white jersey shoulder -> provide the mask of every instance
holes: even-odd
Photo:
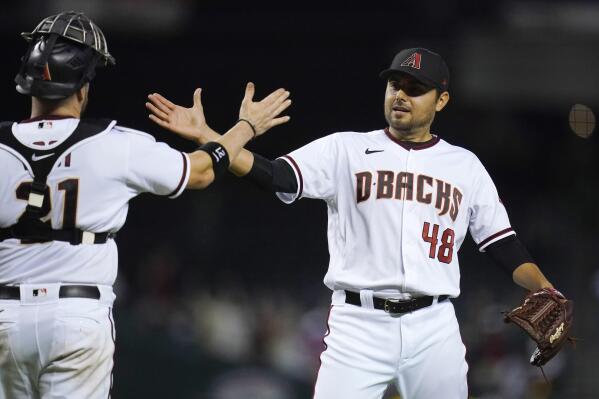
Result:
[[[452,144],[443,139],[439,139],[439,141],[436,147],[440,150],[442,149],[445,150],[452,151],[468,160],[481,166],[483,166],[482,163],[476,154],[464,147],[459,146],[454,144]]]
[[[371,143],[382,142],[384,134],[383,129],[367,132],[345,131],[337,132],[321,137],[280,158],[288,162],[294,171],[298,184],[298,191],[294,193],[277,193],[278,198],[286,203],[290,203],[302,197],[329,200],[333,200],[337,192],[338,185],[338,171],[352,159],[354,152],[362,148],[367,148]]]
[[[119,125],[115,125],[112,131],[116,133],[123,133],[135,135],[145,138],[151,141],[156,142],[156,139],[150,134],[143,131],[137,130],[132,128],[126,127]]]

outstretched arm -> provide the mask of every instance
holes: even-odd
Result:
[[[212,141],[218,142],[222,136],[209,127],[204,116],[203,107],[201,101],[201,89],[196,89],[193,98],[194,102],[192,107],[186,108],[175,104],[158,93],[150,94],[146,106],[151,113],[149,118],[162,127],[198,144],[202,145]],[[230,169],[236,176],[244,176],[250,172],[254,163],[254,156],[251,152],[241,148],[236,154],[229,153],[230,163]],[[279,106],[281,112],[291,104],[291,100],[287,98],[290,93],[280,89],[266,97],[263,101],[273,101],[282,96],[284,100]],[[289,116],[274,119],[267,126],[269,128],[289,121]],[[239,117],[245,119],[246,113],[242,102]]]
[[[254,137],[262,134],[272,127],[290,121],[288,116],[278,117],[291,103],[289,92],[281,89],[275,91],[259,102],[253,102],[254,88],[253,83],[248,83],[239,114],[240,120],[225,134],[221,136],[208,127],[205,120],[201,100],[201,89],[197,89],[194,94],[194,105],[190,108],[179,107],[157,94],[149,95],[150,102],[146,103],[147,108],[153,113],[150,117],[157,124],[199,144],[214,142],[224,147],[232,164],[237,161],[240,176],[248,173],[253,163],[253,155],[249,151],[243,150],[243,146]],[[191,168],[188,188],[206,188],[214,179],[214,159],[205,148],[190,154]],[[239,156],[242,151],[241,160]]]

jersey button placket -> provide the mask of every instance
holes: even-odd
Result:
[[[409,261],[410,263],[409,250],[407,243],[407,234],[410,234],[410,223],[407,223],[406,218],[407,214],[406,208],[408,207],[406,201],[405,193],[402,193],[401,204],[401,222],[400,226],[401,232],[401,260],[403,272],[403,279],[401,289],[402,293],[406,293],[406,288],[408,275]],[[404,172],[409,172],[411,168],[411,163],[413,162],[414,152],[412,149],[408,149],[404,167],[402,168]]]
[[[399,223],[400,235],[400,248],[399,252],[401,263],[400,268],[397,272],[398,277],[398,281],[401,281],[400,291],[403,293],[406,289],[407,266],[406,259],[406,251],[410,251],[406,245],[406,201],[404,196],[398,201],[401,201],[401,210]],[[410,166],[410,160],[412,156],[412,151],[408,149],[406,154],[404,154],[403,164],[398,172],[408,171]],[[395,184],[398,184],[397,180]]]

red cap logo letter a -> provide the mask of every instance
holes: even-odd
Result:
[[[420,69],[421,63],[421,54],[416,52],[415,52],[402,62],[401,66],[408,66],[416,69]]]

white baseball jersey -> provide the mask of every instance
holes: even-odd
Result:
[[[385,129],[366,133],[350,132],[336,133],[316,140],[282,158],[292,166],[298,182],[298,193],[276,193],[281,200],[288,203],[302,197],[324,199],[328,206],[328,239],[330,262],[324,282],[332,290],[372,290],[380,296],[404,293],[415,295],[443,295],[458,296],[460,273],[457,253],[469,229],[481,252],[490,244],[514,233],[491,177],[474,154],[434,136],[432,140],[422,145],[412,148],[396,139]]]
[[[54,229],[62,229],[68,219],[77,228],[92,232],[117,232],[125,223],[129,200],[141,193],[148,192],[173,198],[179,195],[186,186],[189,173],[189,160],[185,154],[175,150],[163,143],[157,143],[152,136],[142,132],[117,126],[113,121],[105,131],[75,144],[58,158],[47,178],[50,194],[50,206],[44,220],[49,220]],[[106,244],[74,245],[59,241],[34,244],[22,244],[17,238],[0,241],[0,284],[42,283],[74,283],[112,285],[117,275],[117,246],[111,238]],[[0,144],[0,227],[7,227],[16,223],[26,206],[27,198],[22,195],[23,185],[32,181],[32,175],[10,148]],[[22,144],[35,149],[52,149],[67,139],[79,124],[79,119],[70,118],[54,120],[35,120],[12,125],[12,132]],[[27,162],[36,162],[35,153]]]

